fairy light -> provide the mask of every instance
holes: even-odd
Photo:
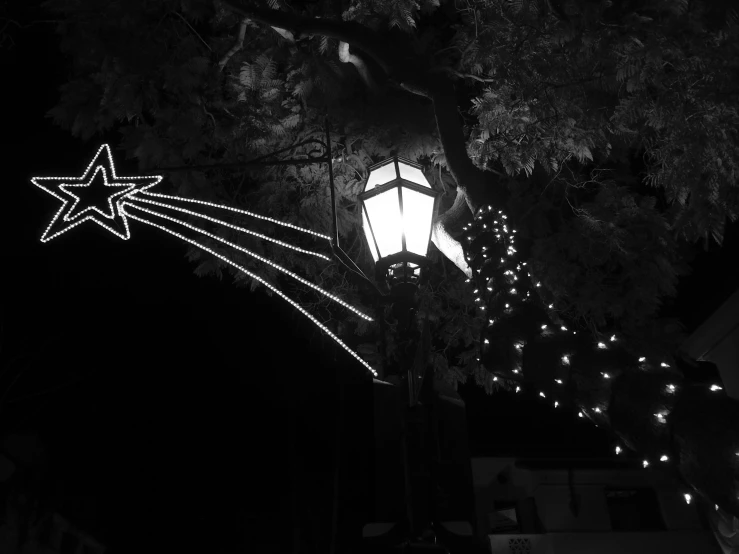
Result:
[[[34,185],[61,201],[62,205],[43,232],[40,240],[44,243],[70,230],[86,221],[92,221],[124,240],[131,238],[127,219],[121,208],[121,204],[124,199],[139,192],[143,192],[161,182],[162,176],[119,177],[116,172],[110,149],[107,144],[102,144],[80,177],[34,177],[30,180]],[[81,198],[73,191],[77,188],[85,188],[93,186],[97,175],[102,175],[103,186],[111,189],[107,199],[108,213],[95,205],[80,207]],[[109,222],[118,223],[122,229],[112,226]]]
[[[199,232],[261,261],[290,276],[305,285],[315,290],[348,309],[364,319],[368,321],[373,321],[372,317],[368,316],[336,296],[285,268],[263,257],[256,254],[245,248],[207,231],[190,224],[186,222],[158,212],[149,209],[129,202],[125,204],[148,213],[179,224],[197,232]]]
[[[620,446],[616,446],[615,448],[615,452],[618,456],[622,451],[622,450]]]
[[[643,468],[647,468],[649,465],[649,461],[645,459],[644,461],[643,459],[642,465],[643,463]]]
[[[583,412],[579,412],[578,415],[579,418],[583,418],[584,417]]]
[[[563,384],[563,381],[560,379],[554,379],[555,382],[561,385]]]
[[[282,298],[307,317],[319,328],[329,336],[345,350],[355,358],[375,376],[377,376],[377,372],[365,361],[357,354],[352,350],[338,337],[306,310],[296,302],[262,278],[251,272],[222,255],[190,238],[156,223],[131,214],[126,212],[126,215],[139,222],[147,224],[171,234],[215,256],[244,273],[251,278],[261,283]],[[126,203],[125,206],[133,205]],[[125,209],[122,204],[123,212]]]
[[[570,357],[566,355],[565,355],[563,356],[562,357],[562,363],[566,365],[570,365]]]
[[[714,384],[710,386],[710,391],[714,391],[712,392],[723,390],[722,387],[719,386],[715,384]]]
[[[608,347],[602,342],[598,342],[597,345],[598,348],[601,349],[605,349]]]
[[[665,414],[664,412],[660,412],[654,414],[657,419],[660,423],[666,423]]]
[[[668,384],[667,387],[668,391],[671,392],[675,392],[676,388],[674,384]]]
[[[662,455],[660,458],[660,461],[663,462],[667,462],[669,459],[670,458],[666,455]]]
[[[599,407],[595,407],[594,410],[597,413],[601,413],[601,409]]]
[[[663,362],[659,365],[664,368],[668,368],[670,367],[667,363]]]
[[[151,192],[147,191],[143,191],[145,195],[172,200],[176,200],[198,204],[229,211],[245,215],[266,221],[321,238],[331,241],[329,236],[285,222],[245,210],[234,208],[230,206],[199,200]]]
[[[546,330],[547,329],[547,325],[545,324],[541,326],[542,331],[543,330]]]
[[[616,336],[614,335],[612,335],[610,339],[611,342],[615,342],[616,340]]]
[[[641,363],[644,363],[642,362],[646,361],[646,358],[645,357],[641,357],[637,360]]]
[[[562,327],[561,325],[561,330],[563,331],[567,331],[567,328],[563,325]]]
[[[558,401],[555,401],[554,404],[554,408],[557,408],[559,404]]]
[[[299,252],[316,256],[324,259],[330,262],[331,258],[323,254],[303,249],[279,240],[229,223],[207,215],[168,204],[161,203],[156,201],[140,197],[135,196],[130,200],[135,200],[158,206],[175,210],[207,220],[232,229],[237,231],[242,232]]]
[[[690,504],[692,500],[692,496],[688,493],[683,494],[686,504]]]
[[[543,394],[545,393],[540,391],[539,394],[542,398],[546,398],[545,394]]]
[[[516,393],[520,392],[521,389],[520,386],[517,386],[515,390]]]
[[[610,379],[610,375],[607,373],[603,373],[603,377],[606,379]]]

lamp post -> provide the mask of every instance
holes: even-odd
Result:
[[[427,253],[431,236],[432,225],[438,206],[439,194],[431,188],[419,165],[401,157],[394,156],[369,167],[369,174],[362,193],[358,196],[361,206],[363,227],[375,265],[375,279],[387,287],[393,313],[397,320],[401,342],[401,369],[407,373],[402,385],[409,398],[402,410],[403,447],[406,487],[406,507],[410,534],[404,546],[407,551],[421,550],[447,552],[441,545],[437,545],[433,531],[435,487],[432,450],[434,446],[435,430],[431,409],[432,399],[431,382],[424,378],[427,371],[425,355],[416,361],[413,323],[416,309],[416,293],[428,264]]]

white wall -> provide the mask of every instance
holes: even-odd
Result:
[[[508,458],[478,458],[472,460],[473,480],[475,488],[478,528],[480,535],[489,534],[488,514],[495,510],[495,501],[507,501],[520,500],[531,496],[535,498],[539,518],[546,532],[602,532],[611,530],[611,522],[604,490],[609,487],[649,487],[653,489],[658,499],[663,519],[667,530],[702,530],[703,526],[694,505],[687,505],[668,477],[661,473],[648,470],[613,469],[609,470],[573,470],[573,481],[576,494],[580,496],[580,510],[576,517],[569,508],[570,494],[567,470],[531,470],[514,467],[515,460]],[[498,483],[497,476],[507,470],[508,482],[504,484]]]

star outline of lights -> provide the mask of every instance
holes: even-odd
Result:
[[[102,144],[80,177],[33,177],[30,182],[63,203],[43,232],[40,240],[45,243],[55,238],[88,220],[92,221],[124,240],[128,240],[130,236],[127,214],[121,208],[123,201],[160,183],[163,177],[159,175],[135,176],[119,177],[116,172],[109,144]],[[71,187],[90,187],[98,172],[102,171],[104,185],[124,189],[112,192],[108,198],[112,216],[105,214],[95,206],[89,206],[74,213],[80,201],[79,197],[66,188]],[[114,222],[119,218],[122,224],[123,232],[98,217],[95,213]],[[47,182],[57,183],[55,187],[45,183]],[[101,160],[104,151],[107,159]],[[110,173],[110,182],[107,178]]]

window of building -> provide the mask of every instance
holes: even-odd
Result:
[[[666,529],[662,516],[658,499],[654,490],[649,488],[639,488],[635,489],[606,489],[605,495],[613,531],[658,531]]]

